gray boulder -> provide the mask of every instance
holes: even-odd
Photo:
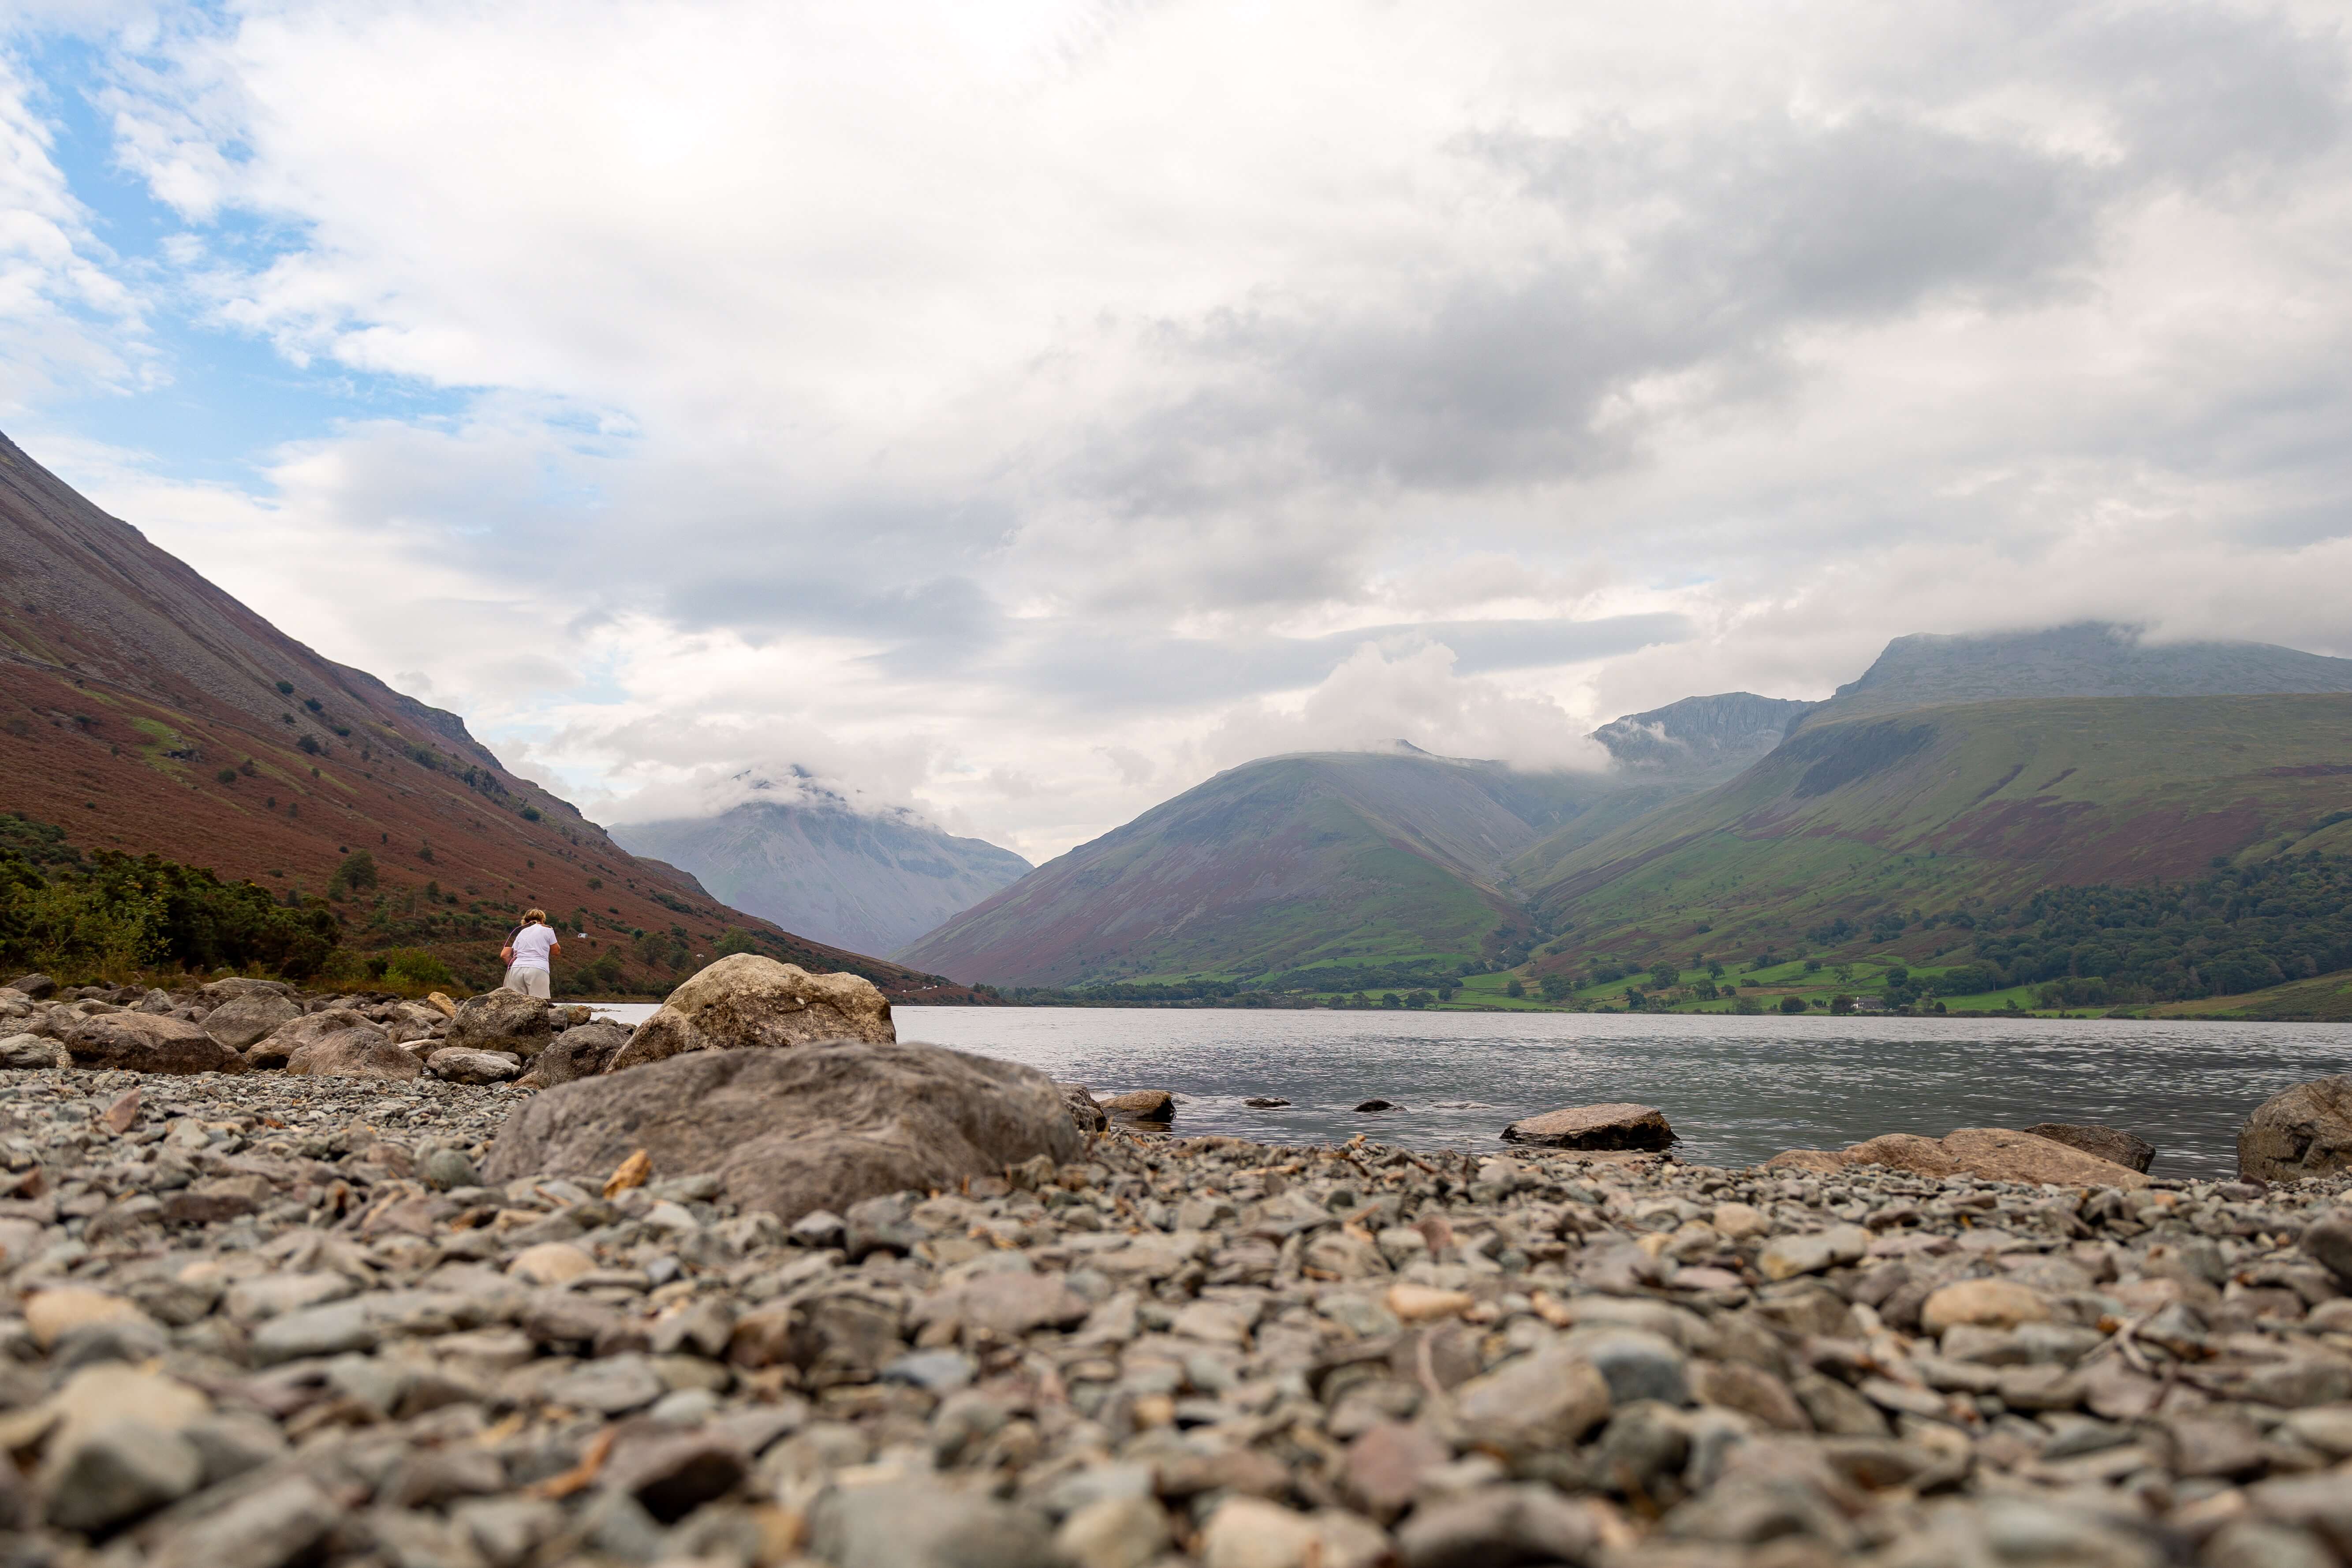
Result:
[[[458,1006],[444,1041],[450,1047],[509,1053],[528,1061],[547,1047],[555,1036],[550,1002],[500,988],[469,998]]]
[[[205,1016],[202,1026],[206,1034],[227,1049],[243,1052],[280,1027],[303,1016],[300,1007],[279,994],[265,991],[253,991],[218,1005]]]
[[[286,1071],[292,1076],[399,1080],[421,1078],[424,1069],[412,1053],[394,1043],[380,1029],[365,1024],[329,1033],[298,1047],[286,1061]]]
[[[16,1069],[54,1068],[61,1065],[59,1050],[56,1042],[37,1034],[18,1033],[0,1039],[0,1068]]]
[[[46,974],[36,972],[21,975],[7,983],[7,988],[21,993],[32,1000],[45,1000],[54,996],[58,988],[57,981]]]
[[[2352,1073],[2322,1079],[2296,1086],[2261,1104],[2245,1121],[2239,1135],[2240,1176],[2271,1183],[2352,1172]]]
[[[536,1173],[602,1182],[637,1149],[647,1151],[656,1178],[716,1173],[726,1198],[742,1208],[773,1211],[788,1223],[816,1208],[840,1213],[866,1199],[907,1189],[953,1188],[966,1176],[997,1173],[1043,1154],[1058,1163],[1075,1158],[1084,1144],[1053,1081],[1032,1068],[926,1045],[833,1040],[786,1051],[696,1051],[629,1072],[611,1073],[549,1089],[508,1118],[485,1164],[484,1180],[493,1184]]]
[[[1665,1118],[1656,1108],[1630,1102],[1612,1102],[1565,1109],[1525,1118],[1507,1125],[1500,1134],[1506,1141],[1567,1149],[1606,1151],[1650,1151],[1668,1149],[1676,1138]]]
[[[1170,1091],[1152,1089],[1129,1091],[1100,1101],[1100,1107],[1108,1118],[1126,1122],[1153,1125],[1165,1125],[1172,1122],[1176,1110],[1175,1099]]]
[[[602,1074],[628,1040],[631,1033],[627,1027],[607,1020],[572,1026],[557,1036],[553,1042],[531,1059],[527,1071],[519,1081],[522,1088],[543,1089]]]
[[[77,1068],[178,1075],[244,1070],[244,1059],[217,1043],[196,1024],[168,1016],[116,1011],[84,1018],[65,1035],[63,1043]]]
[[[756,954],[737,952],[717,961],[677,986],[659,1011],[639,1026],[606,1070],[617,1072],[692,1052],[756,1047],[795,1047],[824,1039],[886,1043],[897,1039],[888,1003],[877,988],[862,977],[845,973],[820,975]]]
[[[2053,1123],[2041,1123],[2023,1129],[2026,1133],[2067,1145],[2146,1174],[2158,1151],[2152,1143],[2127,1132],[2104,1126]]]
[[[1073,1123],[1082,1133],[1090,1134],[1100,1133],[1108,1129],[1108,1119],[1104,1108],[1097,1101],[1086,1086],[1075,1083],[1057,1083],[1055,1087],[1062,1094]]]
[[[431,1076],[443,1080],[477,1085],[509,1081],[523,1071],[520,1060],[510,1054],[463,1047],[445,1047],[433,1052],[425,1062]]]
[[[294,988],[285,983],[242,976],[229,976],[207,984],[201,988],[201,994],[206,1002],[216,1006],[242,997],[257,994],[271,994],[291,998],[295,994]]]
[[[336,1033],[355,1028],[374,1028],[373,1023],[354,1009],[331,1008],[301,1016],[285,1023],[247,1048],[245,1054],[247,1065],[259,1068],[284,1067],[299,1048]]]

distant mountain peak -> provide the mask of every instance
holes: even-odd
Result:
[[[2077,697],[2273,695],[2352,691],[2352,661],[2251,641],[2149,641],[2143,626],[2084,620],[2031,631],[1961,635],[1916,634],[1894,638],[1858,679],[1839,688],[1834,697],[1804,718],[1808,726],[1838,719],[1907,709],[1989,700]]]
[[[1591,738],[1605,747],[1622,768],[1633,773],[1731,775],[1771,751],[1792,723],[1817,705],[1801,700],[1768,698],[1743,691],[1686,698],[1652,710],[1622,716],[1592,731]]]

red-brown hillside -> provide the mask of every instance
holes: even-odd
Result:
[[[768,951],[813,969],[862,972],[901,1000],[959,1001],[971,994],[896,964],[809,942],[718,902],[692,878],[662,862],[630,857],[569,804],[507,771],[456,715],[427,706],[298,643],[125,523],[106,515],[0,435],[0,808],[62,825],[79,846],[160,855],[276,888],[320,890],[345,853],[365,847],[376,857],[397,918],[389,922],[357,905],[345,911],[355,945],[425,944],[478,972],[516,910],[541,904],[572,931],[584,914],[591,941],[579,961],[615,952],[634,979],[668,979],[668,969],[638,954],[630,931],[680,932],[702,954],[729,925],[760,933]],[[457,901],[419,905],[415,895],[430,882]]]

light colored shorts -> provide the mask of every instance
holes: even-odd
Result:
[[[551,994],[551,971],[544,967],[527,967],[517,965],[508,969],[503,988],[540,999],[548,999]]]

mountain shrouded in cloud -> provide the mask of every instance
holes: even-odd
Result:
[[[905,808],[858,809],[846,797],[803,777],[787,774],[783,785],[742,774],[742,799],[715,814],[614,826],[615,842],[688,871],[721,900],[814,939],[861,952],[887,953],[1024,876],[1033,868],[1024,858],[976,838],[952,837]]]
[[[2340,16],[2296,6],[1670,2],[1623,14],[1516,1],[1309,0],[1271,12],[1217,0],[828,8],[589,0],[563,6],[124,4],[12,7],[0,30],[0,415],[28,452],[323,654],[462,710],[503,757],[604,816],[783,749],[950,826],[1043,861],[1244,759],[1409,734],[1435,752],[1559,766],[1599,722],[1706,691],[1825,699],[1893,637],[2128,621],[2161,639],[2264,638],[2351,656],[2334,584],[2352,574],[2352,307],[2335,260],[2352,246],[2352,78]]]

